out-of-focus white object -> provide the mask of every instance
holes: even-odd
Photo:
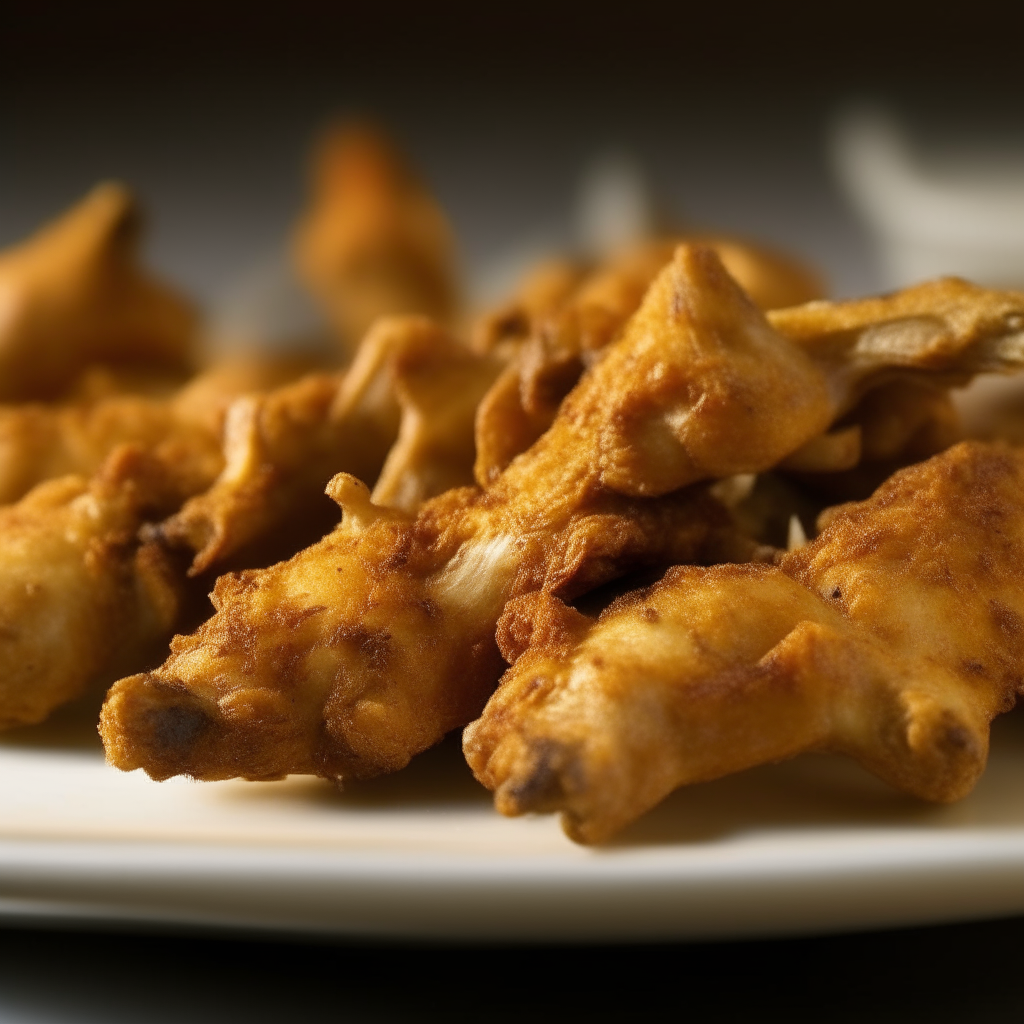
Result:
[[[237,275],[229,286],[211,300],[208,318],[208,334],[211,346],[216,352],[257,348],[269,351],[326,346],[329,330],[325,319],[296,279],[286,252],[269,254],[255,261]]]
[[[627,246],[653,235],[657,226],[653,199],[643,170],[638,160],[626,151],[613,151],[594,157],[585,168],[579,185],[576,208],[575,229],[579,245],[584,253],[597,259],[605,258]]]
[[[831,139],[832,158],[842,183],[852,202],[877,235],[887,285],[899,287],[937,276],[955,274],[982,284],[999,287],[1024,287],[1024,151],[989,153],[965,148],[940,160],[924,161],[912,148],[899,124],[886,112],[873,109],[849,110],[835,121]]]

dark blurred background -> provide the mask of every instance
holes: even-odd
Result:
[[[295,3],[241,7],[185,2],[157,4],[36,4],[6,3],[0,38],[0,244],[17,239],[103,177],[121,177],[142,193],[155,223],[149,250],[156,264],[201,298],[217,297],[246,268],[278,249],[302,198],[304,155],[317,129],[339,112],[376,116],[395,133],[436,190],[454,222],[470,277],[499,251],[565,242],[580,173],[594,155],[623,150],[635,156],[670,213],[685,224],[743,232],[790,248],[822,267],[838,296],[877,288],[879,275],[869,239],[840,192],[828,161],[824,139],[831,116],[851,102],[880,102],[897,114],[924,145],[952,137],[1024,135],[1020,54],[1024,14],[988,4],[919,8],[904,4],[806,5],[657,4],[635,0],[615,6],[531,1],[512,5]]]
[[[10,243],[65,206],[99,178],[119,177],[138,189],[152,214],[151,260],[194,294],[211,303],[250,265],[279,250],[303,195],[303,159],[315,131],[338,112],[374,116],[395,132],[452,216],[468,273],[510,247],[568,243],[571,209],[582,168],[598,153],[626,150],[637,158],[673,215],[687,223],[749,234],[793,249],[821,267],[840,296],[877,288],[881,277],[870,238],[837,186],[824,144],[831,117],[848,103],[869,100],[897,112],[924,148],[959,139],[1024,139],[1023,8],[968,4],[775,5],[523,2],[515,4],[289,3],[240,7],[188,2],[143,4],[45,4],[7,1],[0,26],[0,244]],[[1004,922],[832,939],[624,949],[432,950],[402,947],[130,938],[13,929],[0,934],[0,1020],[364,1020],[461,1019],[469,1008],[496,1017],[620,1016],[666,998],[674,1013],[710,1006],[726,1019],[782,1016],[811,1020],[1019,1020],[1021,1001],[1014,973],[1024,922]]]

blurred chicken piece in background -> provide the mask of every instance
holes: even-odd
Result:
[[[315,152],[312,164],[312,199],[294,235],[294,255],[302,280],[323,305],[346,353],[350,355],[373,322],[383,314],[421,313],[445,324],[454,320],[458,307],[453,240],[446,216],[391,143],[379,131],[364,124],[346,124],[329,131]]]
[[[99,185],[69,211],[19,245],[0,254],[0,402],[60,396],[85,368],[98,362],[164,373],[185,371],[193,362],[197,320],[190,305],[166,286],[148,276],[138,265],[137,255],[142,219],[134,196],[123,185],[108,183]]]

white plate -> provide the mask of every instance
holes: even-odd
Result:
[[[679,792],[606,849],[583,849],[567,841],[552,818],[504,819],[495,814],[450,740],[397,775],[338,792],[326,782],[297,776],[280,783],[153,783],[140,773],[123,774],[106,766],[87,720],[66,715],[50,725],[10,735],[0,746],[0,915],[404,937],[587,940],[731,937],[909,924],[1024,912],[1024,714],[996,722],[991,763],[975,794],[955,806],[933,807],[896,795],[845,760],[815,755]]]

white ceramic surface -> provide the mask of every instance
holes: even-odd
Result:
[[[1024,913],[1024,715],[997,722],[990,768],[972,797],[948,808],[927,806],[893,793],[849,763],[829,757],[808,757],[679,792],[604,850],[583,849],[568,842],[552,818],[505,820],[495,814],[450,741],[400,774],[339,792],[323,781],[295,777],[279,784],[156,782],[106,767],[87,727],[64,721],[12,736],[0,746],[0,915],[173,925],[282,929],[307,933],[467,939],[592,940],[729,937],[836,930]]]

